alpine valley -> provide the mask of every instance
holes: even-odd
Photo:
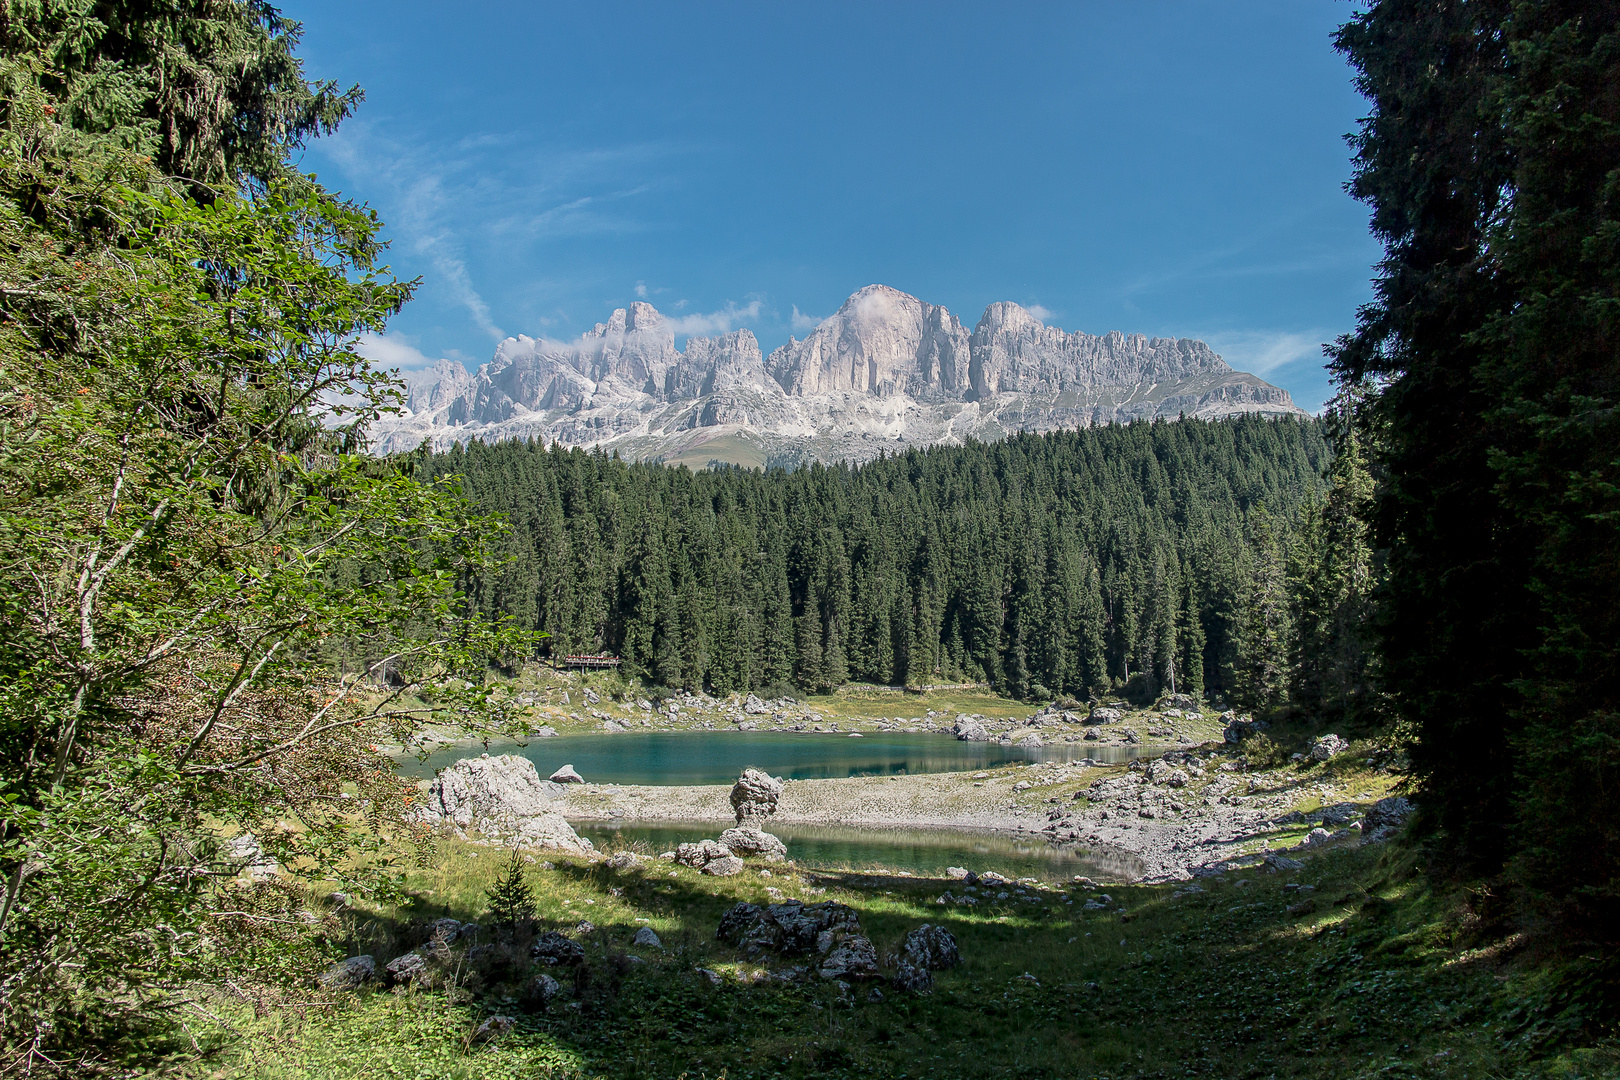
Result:
[[[408,451],[426,440],[437,449],[472,440],[527,439],[614,451],[627,458],[694,465],[865,461],[898,449],[1149,418],[1216,417],[1252,412],[1275,416],[1304,414],[1285,390],[1229,366],[1202,341],[1110,333],[1099,337],[1048,326],[1015,302],[993,302],[970,333],[952,312],[884,285],[870,285],[857,292],[802,340],[792,339],[766,356],[747,328],[714,337],[692,337],[677,351],[673,327],[653,306],[637,301],[569,344],[524,336],[505,339],[475,375],[450,360],[408,375],[407,408],[373,427],[374,447],[381,452]]]

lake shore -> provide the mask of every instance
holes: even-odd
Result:
[[[1179,881],[1257,859],[1266,851],[1296,847],[1315,828],[1327,827],[1328,835],[1310,841],[1317,850],[1361,841],[1354,821],[1398,779],[1355,759],[1321,765],[1313,762],[1248,773],[1211,748],[1201,756],[1172,751],[1170,760],[1136,766],[1049,762],[975,772],[787,781],[772,821],[790,825],[989,832],[1119,849],[1143,861],[1145,883]],[[717,834],[733,822],[728,785],[659,786],[588,784],[567,786],[560,809],[571,822],[624,822],[699,821],[713,824]]]

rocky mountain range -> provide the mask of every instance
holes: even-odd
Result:
[[[1044,431],[1152,417],[1219,417],[1244,412],[1303,416],[1286,391],[1229,366],[1202,341],[1110,333],[1099,337],[1049,327],[1016,303],[993,302],[970,333],[952,312],[886,286],[873,284],[857,292],[806,336],[764,355],[750,330],[688,339],[679,351],[669,322],[650,304],[635,302],[571,343],[508,337],[476,374],[449,360],[410,375],[407,410],[374,426],[374,445],[379,452],[405,451],[428,439],[437,449],[465,440],[525,438],[617,451],[627,458],[702,464],[868,460],[882,452],[973,438],[988,442],[1021,430]]]

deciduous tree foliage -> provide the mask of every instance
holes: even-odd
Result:
[[[1386,253],[1373,302],[1338,350],[1335,366],[1351,382],[1369,377],[1383,386],[1371,413],[1385,436],[1378,462],[1388,475],[1374,508],[1378,536],[1390,549],[1389,586],[1381,611],[1383,672],[1400,713],[1415,726],[1415,755],[1429,827],[1445,838],[1441,849],[1472,870],[1507,871],[1553,911],[1595,935],[1612,941],[1620,907],[1620,427],[1620,5],[1611,2],[1468,0],[1439,3],[1398,0],[1373,4],[1337,37],[1373,107],[1357,134],[1353,193],[1367,202]]]
[[[258,4],[137,5],[45,3],[0,8],[0,505],[0,1031],[11,1066],[87,1074],[116,1052],[118,1026],[152,1021],[188,979],[307,977],[320,962],[324,922],[303,885],[385,890],[409,829],[405,793],[377,743],[407,735],[427,699],[444,708],[479,705],[487,656],[511,645],[480,622],[453,587],[499,527],[477,519],[453,493],[362,455],[364,426],[389,400],[390,384],[353,351],[357,333],[380,330],[411,291],[378,264],[377,220],[282,166],[286,149],[335,120],[353,99],[305,84],[289,51],[296,31]],[[258,884],[237,873],[267,855],[283,872]]]

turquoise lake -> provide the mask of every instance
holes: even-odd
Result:
[[[869,732],[856,739],[847,734],[766,732],[702,731],[562,736],[523,743],[492,741],[488,744],[460,745],[439,750],[422,763],[411,757],[400,763],[403,776],[430,776],[457,759],[482,754],[519,754],[534,762],[542,778],[570,763],[587,782],[638,785],[732,784],[743,768],[753,766],[786,779],[813,779],[968,771],[1034,761],[1094,759],[1113,763],[1164,749],[1144,746],[1098,746],[1093,743],[1059,743],[1028,749],[991,743],[964,742],[945,734]]]

